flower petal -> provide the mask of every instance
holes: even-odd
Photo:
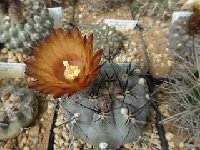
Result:
[[[26,75],[37,79],[28,86],[31,88],[33,88],[44,94],[53,94],[54,98],[58,98],[64,95],[71,95],[89,86],[91,81],[98,75],[100,68],[99,64],[103,51],[99,50],[93,57],[93,35],[91,35],[87,38],[82,36],[77,27],[73,30],[69,30],[66,32],[62,29],[55,29],[52,34],[48,36],[44,42],[37,41],[38,44],[37,48],[32,49],[32,53],[34,57],[34,60],[26,60],[25,63],[27,66]],[[63,64],[63,61],[67,61],[69,65],[79,66],[77,68],[81,69],[79,75],[72,80],[66,79],[64,75],[65,67]]]

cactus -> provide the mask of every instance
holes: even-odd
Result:
[[[53,27],[53,20],[50,16],[47,9],[45,8],[41,2],[32,0],[23,0],[22,3],[18,0],[14,1],[12,0],[10,1],[9,2],[9,6],[7,12],[9,16],[5,15],[0,16],[0,43],[4,43],[6,47],[16,52],[20,52],[28,54],[30,54],[30,52],[29,48],[32,47],[36,46],[36,40],[40,39],[43,40],[51,31]],[[0,6],[4,6],[2,5],[0,4]]]
[[[122,42],[123,38],[120,32],[116,30],[116,28],[115,27],[111,27],[107,25],[102,25],[95,27],[93,31],[94,35],[94,47],[100,48],[104,49],[104,55],[107,60],[110,55],[113,59],[118,53],[119,55],[121,48],[122,50]]]
[[[184,59],[190,60],[192,62],[196,62],[194,54],[197,48],[198,50],[200,46],[200,41],[198,37],[194,36],[190,36],[188,30],[187,22],[189,18],[190,17],[180,17],[180,18],[170,25],[168,33],[166,37],[167,39],[167,43],[166,50],[170,52],[173,56],[177,57],[181,57]]]
[[[196,49],[199,49],[200,43],[199,36],[200,30],[199,25],[200,27],[200,1],[198,0],[194,3],[193,8],[193,14],[191,14],[191,16],[184,17],[180,17],[180,18],[170,25],[168,34],[167,35],[167,39],[168,41],[167,46],[167,50],[171,52],[176,56],[177,56],[177,54],[182,57],[192,61],[197,61],[197,58],[195,58],[197,54],[195,54]]]
[[[113,149],[119,147],[125,143],[129,143],[133,141],[138,139],[142,132],[146,119],[148,112],[148,105],[144,107],[146,105],[148,96],[146,98],[146,93],[144,85],[144,79],[138,77],[137,73],[135,72],[136,68],[134,65],[129,65],[125,64],[121,65],[115,64],[105,63],[101,69],[100,73],[91,86],[87,87],[89,88],[83,92],[75,94],[70,97],[65,97],[61,98],[61,104],[68,119],[71,120],[69,124],[71,128],[73,134],[76,138],[81,139],[97,148],[101,149],[102,145],[106,145],[105,148],[108,149],[112,148]]]
[[[177,58],[185,59],[193,64],[197,65],[197,69],[200,73],[200,59],[199,55],[200,45],[200,40],[198,35],[194,35],[190,36],[191,32],[189,32],[187,24],[187,22],[190,17],[182,17],[170,25],[168,35],[167,33],[167,38],[168,42],[167,43],[166,50],[170,52],[171,55]],[[194,32],[194,31],[195,30],[191,31]]]
[[[188,33],[187,32],[187,23],[188,17],[180,17],[180,18],[170,25],[168,33],[166,37],[167,39],[167,51],[168,51],[173,55],[175,56],[178,55],[184,58],[186,58],[191,57],[192,53],[192,40]]]
[[[20,88],[12,86],[7,86],[1,91],[0,108],[0,140],[6,140],[15,137],[21,130],[22,129],[29,126],[34,120],[38,113],[38,103],[33,92],[29,90],[24,88]]]

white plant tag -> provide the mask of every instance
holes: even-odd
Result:
[[[192,4],[196,1],[198,0],[189,0],[185,3],[188,4]]]
[[[178,12],[173,12],[172,17],[172,23],[176,21],[179,17],[186,17],[191,15],[194,13],[187,11],[182,11]]]
[[[54,26],[55,28],[59,28],[62,27],[62,16],[63,18],[62,13],[62,7],[56,7],[54,8],[48,8],[50,16],[52,16],[54,20]]]
[[[22,63],[10,63],[0,62],[0,79],[7,78],[23,78],[25,77],[25,73],[24,75],[26,65]]]
[[[110,19],[105,19],[104,22],[106,24],[109,26],[112,26],[116,27],[117,30],[123,31],[131,29],[134,29],[136,26],[138,22],[139,21],[133,20],[124,20]]]

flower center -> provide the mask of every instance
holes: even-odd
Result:
[[[74,80],[79,74],[81,70],[80,70],[78,66],[69,65],[68,61],[63,61],[63,64],[66,68],[64,72],[64,77],[69,80]]]

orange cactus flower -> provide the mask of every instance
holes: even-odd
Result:
[[[55,99],[66,95],[71,95],[87,87],[91,82],[98,74],[100,70],[99,62],[100,62],[103,51],[102,48],[98,50],[94,56],[93,53],[93,35],[91,35],[87,38],[82,36],[78,28],[72,29],[67,32],[62,29],[57,29],[53,31],[53,33],[46,38],[45,42],[38,42],[37,48],[33,48],[32,51],[34,58],[33,60],[30,59],[25,61],[26,66],[27,64],[27,69],[25,73],[26,75],[36,79],[36,80],[29,84],[29,87],[35,89],[44,94],[53,94]]]

